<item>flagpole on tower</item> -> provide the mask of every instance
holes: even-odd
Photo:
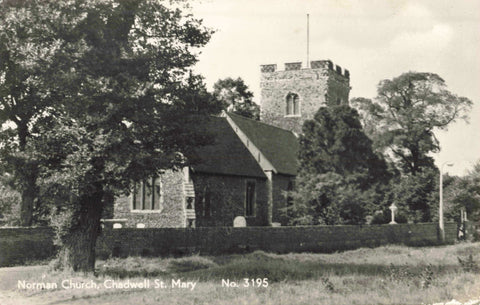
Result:
[[[307,62],[306,67],[309,68],[309,14],[307,14]]]

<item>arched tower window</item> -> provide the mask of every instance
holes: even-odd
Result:
[[[298,94],[293,93],[289,93],[286,98],[286,115],[300,115],[300,111],[299,98]]]

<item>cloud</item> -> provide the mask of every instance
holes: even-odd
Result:
[[[433,49],[443,48],[448,46],[452,40],[453,36],[453,30],[449,25],[445,24],[435,24],[431,29],[427,31],[415,32],[402,32],[396,35],[396,36],[391,43],[391,47],[397,52],[414,52],[421,51],[425,52],[426,50]]]
[[[401,17],[410,18],[431,19],[432,15],[431,11],[429,10],[425,7],[416,3],[406,3],[400,11],[399,16]]]

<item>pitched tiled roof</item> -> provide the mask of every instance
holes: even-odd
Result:
[[[199,124],[198,129],[208,135],[212,136],[214,142],[215,143],[195,148],[193,159],[198,161],[191,166],[194,172],[198,172],[216,174],[266,178],[265,174],[258,163],[241,141],[230,125],[224,117],[212,117],[206,121]]]
[[[233,121],[245,134],[250,140],[263,154],[270,162],[278,173],[290,175],[297,175],[298,160],[297,157],[299,146],[297,137],[290,131],[273,126],[234,114],[228,113],[228,115]]]

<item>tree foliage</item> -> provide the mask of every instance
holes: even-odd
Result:
[[[373,152],[371,140],[363,133],[357,112],[348,106],[343,105],[337,106],[320,108],[312,120],[305,121],[303,128],[303,133],[300,137],[300,149],[299,153],[300,167],[296,182],[296,190],[289,194],[295,203],[285,210],[292,224],[355,224],[364,223],[367,211],[374,209],[380,201],[373,190],[380,191],[379,184],[387,183],[391,176],[384,160]]]
[[[259,120],[259,106],[253,102],[253,93],[248,88],[243,79],[239,78],[236,79],[228,78],[218,80],[214,85],[214,91],[213,93],[215,97],[224,103],[226,109],[232,112],[252,119]]]
[[[34,208],[39,206],[36,183],[38,172],[38,163],[31,153],[31,148],[28,143],[32,136],[32,131],[37,121],[51,105],[56,103],[59,98],[52,89],[54,82],[51,76],[57,64],[55,55],[59,52],[61,45],[57,30],[61,22],[59,16],[53,13],[63,4],[43,3],[39,1],[5,1],[0,4],[0,123],[3,127],[0,136],[2,145],[0,149],[0,161],[4,171],[12,174],[11,181],[22,197],[21,208],[21,225],[32,225]]]
[[[437,130],[447,129],[448,125],[459,119],[466,119],[466,114],[473,103],[467,98],[458,96],[448,90],[444,80],[435,73],[426,73],[408,72],[390,80],[384,80],[379,83],[377,90],[377,96],[374,101],[363,98],[352,99],[352,103],[362,114],[362,118],[367,131],[374,141],[375,147],[392,156],[396,161],[397,166],[403,173],[415,175],[425,169],[434,168],[433,159],[427,154],[437,152],[440,148],[439,143],[434,133]]]
[[[19,225],[20,221],[20,194],[11,187],[9,185],[8,181],[10,180],[8,176],[9,175],[5,175],[0,178],[0,225],[4,225],[11,226]]]
[[[374,153],[372,149],[372,142],[363,132],[357,111],[348,106],[342,105],[343,106],[324,107],[320,108],[316,114],[313,120],[305,121],[303,128],[303,134],[300,138],[300,150],[299,155],[301,171],[320,173],[333,172],[345,177],[365,189],[375,182],[389,180],[389,175],[386,163],[381,156]]]
[[[388,211],[388,206],[393,203],[398,207],[398,213],[406,217],[409,221],[417,223],[420,222],[430,222],[437,216],[439,199],[438,194],[438,185],[439,177],[438,170],[434,169],[425,169],[415,175],[403,175],[392,180],[389,188],[390,190],[384,200],[384,211]]]
[[[444,195],[445,217],[450,220],[460,222],[460,212],[462,209],[466,211],[468,220],[477,221],[480,219],[480,162],[477,162],[469,173],[463,177],[451,176],[446,175],[444,179],[444,190],[443,188]]]
[[[157,174],[163,169],[177,169],[186,164],[185,156],[192,147],[208,142],[208,135],[199,135],[195,125],[208,114],[219,111],[221,105],[207,92],[200,76],[191,75],[190,68],[197,60],[197,49],[207,43],[212,33],[201,25],[200,21],[183,11],[184,7],[177,7],[154,0],[116,1],[71,0],[67,1],[34,1],[37,6],[51,10],[44,22],[51,25],[58,47],[52,54],[54,64],[48,76],[41,76],[49,81],[49,89],[56,98],[42,111],[34,111],[38,117],[31,131],[33,153],[40,166],[39,181],[43,194],[49,194],[50,203],[56,204],[54,219],[58,228],[58,235],[62,250],[60,256],[60,264],[74,270],[93,271],[95,256],[95,242],[100,226],[100,219],[105,206],[111,203],[113,196],[128,192],[133,182]],[[10,8],[11,15],[30,10],[30,6],[19,5]],[[42,29],[42,25],[34,22],[32,28]]]

